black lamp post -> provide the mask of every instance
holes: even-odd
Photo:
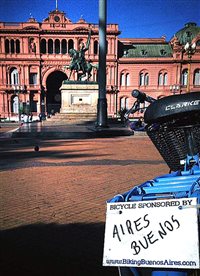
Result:
[[[190,79],[191,67],[191,63],[192,55],[195,53],[196,49],[196,43],[191,43],[191,41],[189,41],[185,44],[184,48],[184,52],[185,51],[188,57],[188,72],[187,87],[187,93],[191,92],[190,91]],[[190,37],[190,35],[187,36]]]
[[[99,0],[99,74],[98,78],[99,90],[98,102],[97,107],[97,122],[96,126],[99,127],[107,127],[107,109],[106,88],[106,13],[107,9],[106,8],[107,4],[107,0]]]

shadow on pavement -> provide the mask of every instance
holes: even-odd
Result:
[[[1,256],[2,262],[0,270],[2,275],[7,276],[15,275],[26,276],[94,276],[113,276],[117,275],[117,268],[102,267],[104,232],[104,223],[85,224],[77,223],[75,224],[64,225],[50,224],[37,224],[29,225],[7,230],[0,231],[1,245]]]

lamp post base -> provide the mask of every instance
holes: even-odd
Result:
[[[97,110],[97,118],[96,127],[103,128],[108,127],[107,122],[107,100],[106,98],[104,99],[98,99]]]

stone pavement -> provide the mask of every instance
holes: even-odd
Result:
[[[105,213],[107,200],[117,194],[131,189],[134,185],[168,172],[168,168],[147,136],[137,135],[133,136],[89,137],[79,137],[62,139],[40,135],[0,138],[0,253],[1,257],[0,270],[0,276],[24,276],[97,276],[113,276],[118,275],[116,268],[102,267]],[[35,146],[39,146],[39,151],[35,151]]]

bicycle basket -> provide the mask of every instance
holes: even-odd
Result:
[[[185,159],[188,153],[187,137],[187,129],[191,129],[190,130],[193,140],[193,142],[196,152],[200,153],[200,92],[195,92],[186,94],[169,96],[158,100],[151,104],[147,109],[145,113],[144,119],[147,124],[146,130],[148,135],[171,170],[175,171],[183,168],[183,165],[179,164],[181,160]]]

